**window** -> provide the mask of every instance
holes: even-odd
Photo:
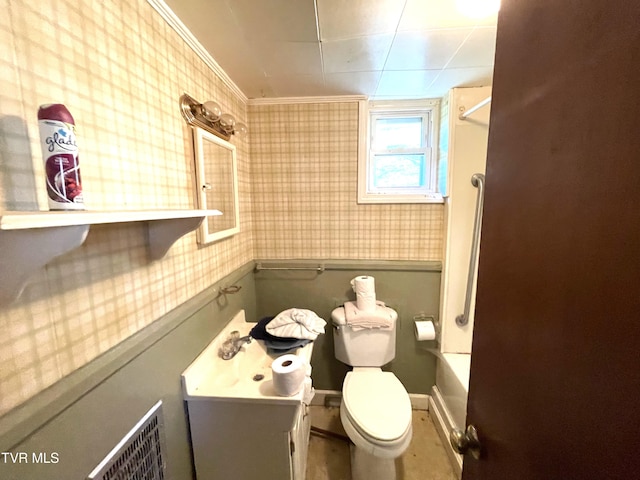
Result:
[[[361,127],[360,137],[358,203],[442,203],[442,196],[437,191],[437,164],[433,147],[435,118],[439,109],[437,100],[421,100],[417,101],[389,102],[361,102],[360,119],[367,119]]]

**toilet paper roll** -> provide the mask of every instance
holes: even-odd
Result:
[[[433,340],[436,338],[436,334],[434,325],[432,321],[415,321],[415,335],[417,340],[420,341]]]
[[[297,355],[291,354],[287,354],[277,358],[271,365],[273,382],[276,393],[281,396],[291,396],[297,394],[302,388],[306,376],[309,369],[308,364],[301,359]]]
[[[371,276],[358,276],[351,280],[351,284],[353,289],[356,294],[356,305],[359,310],[364,311],[376,311],[375,279]]]

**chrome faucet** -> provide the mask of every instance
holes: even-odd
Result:
[[[248,344],[252,342],[252,337],[248,335],[246,336],[240,337],[238,331],[232,331],[228,339],[224,341],[224,342],[219,349],[219,356],[224,360],[230,360],[240,351],[244,344]]]

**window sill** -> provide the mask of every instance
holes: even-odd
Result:
[[[404,195],[382,194],[369,194],[359,195],[357,202],[359,204],[444,204],[444,199],[442,195],[438,193],[429,193],[431,194],[417,195]]]

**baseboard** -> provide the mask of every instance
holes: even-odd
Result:
[[[315,390],[315,394],[311,401],[310,405],[314,406],[339,407],[341,402],[342,392],[335,390]],[[430,396],[425,394],[409,394],[411,405],[413,410],[429,410],[429,402]]]
[[[440,437],[444,448],[448,456],[455,473],[460,479],[462,472],[462,467],[463,457],[454,451],[449,440],[449,433],[454,427],[454,423],[451,418],[443,399],[437,387],[437,386],[432,387],[431,395],[429,399],[429,410],[431,418]]]
[[[312,406],[339,407],[341,401],[342,395],[341,391],[333,390],[315,390],[315,394],[311,401],[310,405]]]
[[[429,411],[429,402],[430,396],[426,394],[409,394],[411,405],[413,410],[420,410]]]

